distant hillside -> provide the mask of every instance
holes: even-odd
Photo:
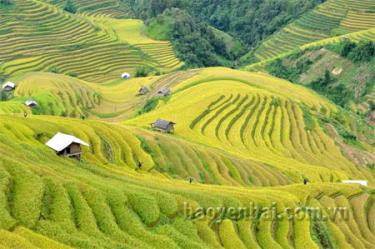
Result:
[[[43,1],[58,6],[63,9],[69,9],[69,5],[73,12],[80,14],[88,15],[97,17],[102,16],[116,18],[128,18],[134,16],[131,10],[125,1],[119,0],[59,0],[41,0]]]
[[[275,1],[271,0],[263,1],[234,1],[230,0],[212,1],[192,0],[194,1],[180,0],[162,0],[140,1],[130,0],[129,5],[133,11],[134,15],[153,25],[160,24],[156,29],[168,28],[170,33],[168,37],[172,42],[180,58],[184,60],[189,66],[213,66],[217,65],[232,66],[238,66],[240,57],[248,51],[252,49],[264,39],[281,28],[286,24],[317,5],[323,1],[319,0],[287,0]],[[222,31],[233,37],[237,44],[235,48],[228,48],[224,38],[216,35],[211,31],[210,26]],[[169,27],[165,25],[169,19],[169,23],[176,23]]]
[[[123,72],[128,72],[135,76],[138,67],[146,67],[155,72],[166,72],[174,70],[183,65],[175,56],[169,42],[160,42],[142,36],[141,31],[143,25],[141,21],[125,20],[112,20],[102,16],[100,20],[90,17],[72,14],[57,7],[40,1],[28,0],[12,0],[10,4],[0,6],[1,23],[0,28],[0,40],[1,44],[0,51],[0,76],[4,78],[32,71],[44,71],[66,74],[95,82],[102,82],[107,80],[119,78]],[[129,29],[119,31],[117,27],[125,24]],[[139,38],[127,39],[128,36]]]
[[[294,21],[262,43],[250,56],[259,61],[275,57],[283,53],[289,52],[303,45],[331,37],[335,36],[368,29],[375,27],[375,2],[371,0],[328,0],[311,11]],[[374,39],[373,35],[368,38]]]
[[[336,103],[348,109],[366,116],[370,115],[375,109],[375,43],[363,41],[359,43],[354,43],[349,40],[344,41],[325,46],[315,47],[298,52],[298,51],[287,56],[264,63],[261,67],[254,67],[249,69],[267,71],[275,76],[287,79],[293,82],[305,85],[317,91],[321,94],[326,96]]]

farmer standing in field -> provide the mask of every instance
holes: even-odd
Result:
[[[190,184],[192,184],[193,180],[193,177],[191,176],[190,175],[188,179]]]
[[[305,186],[306,184],[307,186],[308,181],[307,177],[306,179],[305,177],[303,181]]]

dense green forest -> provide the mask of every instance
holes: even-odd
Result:
[[[171,40],[180,58],[184,60],[188,66],[211,66],[215,65],[236,66],[240,63],[241,56],[255,48],[260,42],[292,20],[311,9],[325,0],[222,0],[218,1],[210,0],[153,0],[149,1],[143,0],[131,0],[127,2],[137,18],[141,18],[155,30],[164,30],[161,36],[155,38],[166,38]],[[216,32],[213,28],[224,32],[225,36],[220,32]]]

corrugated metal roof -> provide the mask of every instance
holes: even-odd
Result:
[[[162,96],[167,96],[171,94],[171,90],[168,88],[162,88],[158,90],[157,95]]]
[[[39,104],[35,101],[33,100],[27,100],[26,102],[25,100],[25,105],[30,107],[31,106],[35,106]]]
[[[149,91],[148,87],[144,86],[143,86],[139,89],[139,93],[144,94],[148,93]]]
[[[12,82],[9,81],[5,83],[2,87],[3,89],[8,88],[12,88],[13,90],[16,86],[16,84]]]
[[[122,79],[126,79],[130,78],[130,74],[126,72],[124,72],[121,76]]]
[[[76,143],[82,145],[89,146],[88,144],[78,138],[74,136],[65,134],[59,132],[45,144],[57,152],[59,152],[63,150],[73,143]]]
[[[155,128],[164,129],[164,130],[169,128],[169,125],[172,125],[170,124],[174,125],[175,123],[173,122],[161,119],[159,119],[155,121],[154,126]]]

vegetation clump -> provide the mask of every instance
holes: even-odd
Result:
[[[359,62],[368,62],[374,59],[375,53],[375,43],[371,41],[362,41],[359,43],[352,42],[349,40],[347,40],[341,44],[340,53],[343,57],[348,58],[354,62],[358,63]]]
[[[64,10],[73,14],[75,14],[77,12],[77,8],[73,1],[71,0],[67,0],[64,7]]]
[[[9,5],[13,4],[13,0],[0,0],[0,5]]]
[[[135,77],[145,77],[150,75],[150,74],[154,72],[155,74],[159,74],[161,73],[154,68],[147,66],[138,66],[137,68],[136,66],[136,70]]]
[[[138,1],[132,0],[129,4],[133,7],[135,15],[145,20],[149,25],[149,33],[156,35],[161,39],[167,39],[171,40],[179,57],[185,61],[187,66],[192,67],[224,65],[236,67],[241,63],[246,63],[250,60],[244,55],[255,47],[265,38],[278,30],[284,25],[315,6],[321,2],[321,0],[308,1],[304,0],[290,1],[243,1],[235,2],[228,0],[221,1],[219,8],[216,2],[196,0],[191,1],[181,0],[164,0]],[[270,12],[274,13],[272,15],[264,14]]]

